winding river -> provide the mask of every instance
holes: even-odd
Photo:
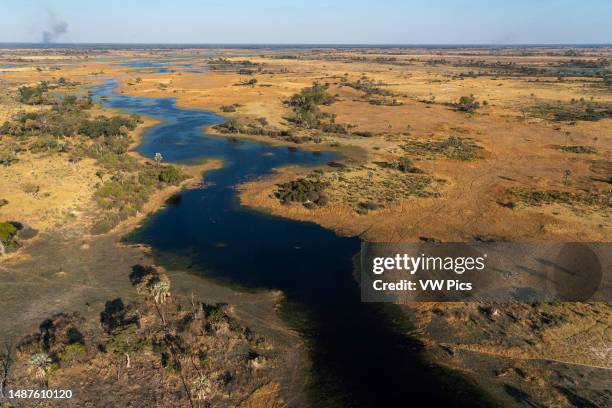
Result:
[[[245,287],[280,289],[286,294],[287,302],[283,307],[283,316],[309,340],[312,364],[309,398],[315,407],[479,406],[481,395],[466,381],[424,361],[419,352],[419,344],[401,332],[402,322],[392,307],[361,303],[359,289],[352,275],[352,258],[360,249],[359,239],[341,237],[315,224],[275,217],[243,207],[238,201],[234,187],[244,181],[268,174],[276,167],[288,165],[317,165],[339,158],[333,152],[313,152],[212,136],[203,133],[203,127],[222,122],[223,118],[211,112],[178,108],[172,98],[143,98],[114,93],[116,82],[112,80],[94,90],[96,98],[107,106],[160,119],[162,123],[147,130],[137,151],[150,158],[159,151],[167,162],[189,163],[213,156],[224,161],[224,168],[206,173],[207,188],[185,190],[175,202],[154,214],[146,224],[129,236],[129,240],[149,244],[161,259],[188,259],[195,271]]]

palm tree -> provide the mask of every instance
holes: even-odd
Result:
[[[210,381],[208,377],[204,375],[201,375],[193,381],[192,386],[192,392],[196,397],[197,400],[203,400],[207,398],[211,394],[212,390],[212,386]]]
[[[155,282],[149,286],[149,292],[151,296],[154,300],[156,304],[164,304],[166,300],[170,295],[170,285],[168,281],[160,280]]]
[[[50,368],[52,363],[52,359],[45,353],[38,353],[31,356],[29,361],[30,365],[30,371],[36,378],[43,379],[45,378]]]
[[[163,157],[161,153],[157,152],[154,156],[154,160],[156,164],[156,166],[160,166],[161,162],[163,161]]]
[[[163,305],[170,296],[170,280],[164,275],[162,275],[157,278],[151,279],[148,281],[145,287],[147,293],[149,297],[153,299],[155,307],[164,325],[165,325],[165,318],[162,310],[159,305]]]

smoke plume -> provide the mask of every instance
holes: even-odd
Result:
[[[49,27],[42,32],[42,43],[50,43],[54,41],[62,35],[67,33],[68,29],[68,25],[65,21],[57,19],[54,14],[50,12],[49,15]]]

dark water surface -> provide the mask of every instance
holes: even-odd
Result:
[[[163,123],[148,130],[137,150],[149,158],[159,151],[167,162],[191,162],[207,157],[224,159],[224,168],[206,173],[207,188],[184,191],[175,203],[159,211],[142,227],[130,236],[130,241],[150,244],[161,259],[182,259],[202,274],[248,287],[281,289],[287,296],[288,302],[283,309],[283,316],[310,340],[313,365],[309,397],[314,407],[476,406],[483,405],[480,394],[463,380],[423,362],[419,356],[419,345],[400,332],[392,308],[360,303],[360,291],[352,275],[352,258],[360,249],[358,238],[344,238],[314,224],[274,217],[245,208],[238,203],[234,187],[243,181],[270,173],[274,167],[286,165],[315,165],[339,158],[335,153],[325,152],[316,153],[243,141],[234,141],[204,134],[201,127],[221,122],[222,118],[208,111],[177,109],[173,99],[132,97],[113,93],[115,83],[111,81],[96,90],[96,96],[106,95],[106,106],[163,119]]]

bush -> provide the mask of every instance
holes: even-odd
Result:
[[[308,128],[315,128],[320,125],[321,121],[326,115],[319,110],[318,105],[330,105],[335,101],[334,97],[326,93],[327,87],[315,82],[312,87],[302,89],[300,93],[292,96],[287,104],[294,110],[294,116],[290,119],[297,125]]]
[[[50,151],[58,149],[59,145],[57,140],[54,136],[46,135],[41,137],[34,142],[30,148],[30,151],[35,152]]]
[[[174,166],[165,166],[160,172],[158,177],[159,181],[171,184],[177,184],[182,181],[185,177],[181,170]]]
[[[278,189],[275,194],[275,196],[281,203],[286,204],[293,202],[303,203],[308,208],[314,208],[313,204],[320,206],[326,206],[329,200],[327,196],[324,192],[325,188],[328,187],[328,183],[317,180],[310,180],[301,178],[299,179],[278,185]]]
[[[119,116],[114,116],[110,118],[103,116],[99,116],[93,120],[88,120],[86,119],[81,122],[79,129],[79,133],[92,138],[97,138],[103,136],[107,137],[111,136],[125,136],[128,130],[135,130],[137,123],[134,119],[130,119]]]
[[[3,244],[7,245],[11,243],[12,240],[16,234],[18,230],[17,229],[12,223],[5,222],[1,222],[0,225],[0,240]]]
[[[292,96],[289,102],[289,105],[295,107],[301,107],[307,109],[314,105],[330,105],[335,102],[335,98],[327,93],[327,86],[325,86],[315,82],[312,87],[302,89],[300,93]]]
[[[19,95],[19,100],[21,103],[33,105],[39,105],[45,103],[46,101],[44,94],[48,89],[46,82],[41,82],[39,85],[31,87],[32,86],[23,86],[18,89]]]
[[[77,362],[81,359],[86,356],[87,352],[85,347],[83,344],[76,342],[78,343],[74,343],[66,345],[63,351],[60,356],[60,361],[64,364],[71,364]]]
[[[231,112],[236,112],[236,107],[233,105],[222,105],[220,108],[221,111],[224,112],[228,113]]]
[[[424,171],[416,167],[414,167],[411,159],[407,157],[402,157],[395,163],[394,167],[398,170],[404,173],[424,173]]]
[[[368,213],[371,210],[376,210],[380,208],[380,205],[372,201],[367,201],[363,202],[360,202],[357,207],[356,211],[360,214],[364,215]]]
[[[24,193],[34,196],[36,196],[40,190],[40,186],[32,183],[27,182],[29,183],[25,183],[21,186]]]
[[[456,110],[469,113],[473,113],[480,107],[480,103],[476,101],[473,95],[468,96],[462,96],[457,103],[454,104]]]
[[[142,207],[147,200],[150,193],[154,186],[152,182],[145,177],[131,177],[110,181],[105,183],[95,192],[94,196],[98,204],[102,207],[108,209],[117,209],[126,212],[134,212]]]

